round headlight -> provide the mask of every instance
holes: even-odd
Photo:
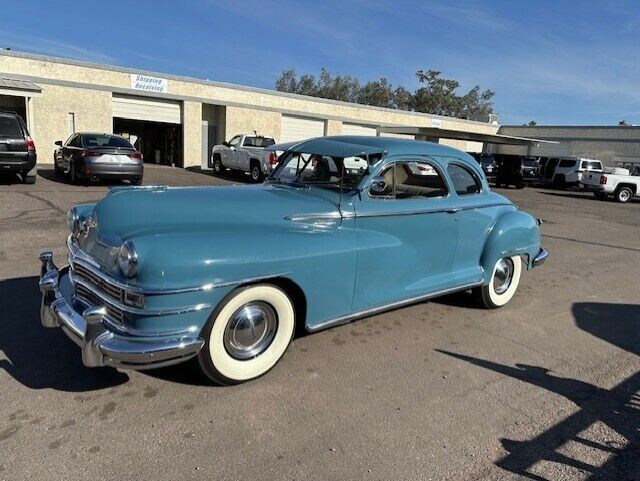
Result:
[[[130,240],[126,240],[122,245],[118,253],[118,266],[125,277],[130,278],[134,277],[138,270],[138,260],[134,245]]]
[[[70,231],[75,235],[79,232],[80,217],[78,211],[76,207],[72,207],[67,214],[67,224]]]

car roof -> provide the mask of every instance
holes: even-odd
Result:
[[[104,132],[75,132],[75,134],[80,135],[100,135],[116,137],[125,138],[121,136],[122,135],[112,133]]]
[[[340,136],[334,136],[320,137],[301,142],[296,146],[296,150],[300,150],[304,148],[304,144],[312,142],[317,145],[321,145],[323,141],[329,145],[341,142],[353,146],[362,146],[364,151],[370,152],[375,149],[379,152],[382,151],[389,155],[414,155],[435,156],[454,157],[465,161],[472,165],[477,164],[475,160],[468,154],[455,148],[427,141],[391,137],[377,136],[351,136],[344,135]]]

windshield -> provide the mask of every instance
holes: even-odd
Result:
[[[339,157],[308,153],[286,152],[278,167],[268,180],[269,182],[291,184],[305,186],[317,186],[322,188],[351,190],[356,187],[368,172],[368,167],[382,159],[382,154],[373,154],[348,157]]]
[[[90,148],[111,147],[118,148],[133,149],[132,145],[125,139],[121,137],[117,136],[105,135],[82,135],[82,143],[85,148]]]

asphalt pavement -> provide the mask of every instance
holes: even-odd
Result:
[[[279,364],[260,380],[233,387],[212,387],[192,363],[157,370],[137,372],[84,368],[78,348],[59,330],[47,330],[39,325],[38,252],[51,247],[59,260],[65,258],[66,212],[73,204],[97,201],[106,193],[107,185],[72,186],[43,168],[34,187],[0,179],[0,480],[100,479],[362,480],[640,479],[640,202],[625,205],[595,200],[590,194],[533,187],[497,190],[542,220],[543,246],[552,254],[543,267],[524,273],[517,295],[506,307],[491,311],[478,308],[469,294],[462,293],[386,313],[314,334],[296,338]],[[243,175],[221,180],[208,174],[158,166],[146,166],[144,184],[203,185],[245,181]]]

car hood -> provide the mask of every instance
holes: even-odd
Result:
[[[103,243],[114,245],[135,237],[178,232],[216,230],[222,227],[259,227],[268,224],[283,224],[285,217],[308,214],[339,212],[337,205],[309,190],[263,184],[254,186],[188,187],[184,188],[152,187],[114,189],[96,205],[93,211],[97,233]]]

